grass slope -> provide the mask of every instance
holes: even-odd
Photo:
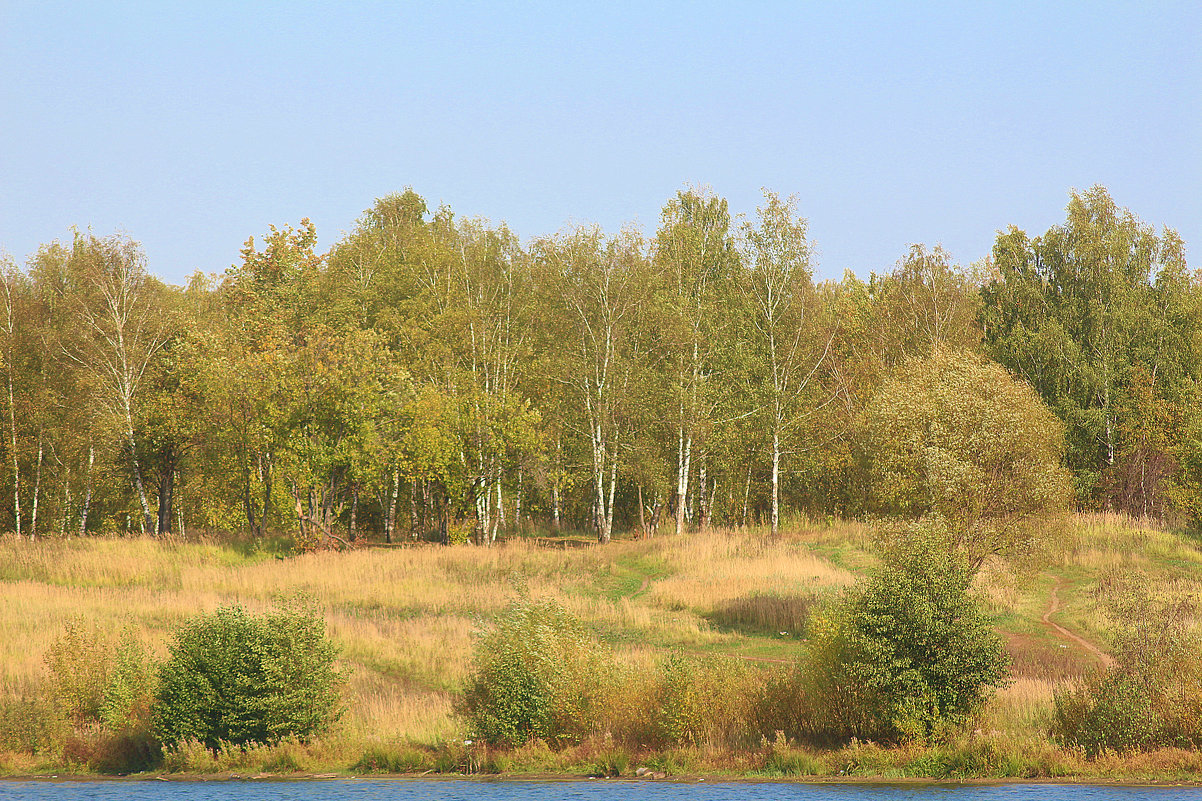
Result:
[[[353,765],[391,771],[422,770],[632,771],[631,757],[608,755],[602,743],[555,755],[533,746],[515,754],[483,756],[460,741],[452,703],[470,665],[473,629],[503,608],[519,592],[556,598],[629,661],[647,661],[672,651],[732,655],[769,670],[794,659],[804,645],[804,621],[809,607],[835,596],[873,564],[871,530],[862,524],[840,523],[830,526],[796,526],[774,541],[761,532],[723,531],[583,547],[551,547],[518,539],[493,548],[421,546],[314,553],[285,559],[249,548],[206,543],[88,538],[36,542],[0,539],[0,706],[35,695],[45,673],[42,657],[68,620],[80,616],[115,633],[128,624],[161,656],[172,627],[192,613],[234,603],[259,612],[279,597],[302,593],[317,601],[352,673],[346,714],[335,732],[313,746],[286,745],[216,760],[204,753],[176,755],[167,767],[184,770],[346,770]],[[1089,766],[1045,741],[1053,693],[1097,665],[1099,657],[1044,622],[1055,590],[1059,605],[1050,619],[1106,651],[1111,638],[1094,591],[1110,574],[1140,570],[1167,594],[1202,591],[1202,552],[1193,541],[1119,517],[1082,517],[1054,536],[1042,557],[1016,573],[1009,565],[992,565],[979,576],[976,589],[1005,639],[1013,659],[1013,679],[983,710],[974,743],[1016,756],[981,767],[952,749],[879,749],[869,744],[826,754],[807,754],[779,741],[755,755],[653,755],[642,760],[656,769],[885,776],[1122,774],[1168,776],[1193,775],[1195,755],[1180,754],[1157,767],[1138,768],[1140,757]],[[27,773],[62,769],[70,760],[9,753],[0,758],[0,769]]]

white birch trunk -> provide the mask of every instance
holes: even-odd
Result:
[[[86,530],[92,496],[93,485],[92,484],[92,469],[94,461],[94,447],[90,444],[89,446],[87,467],[85,475],[85,493],[81,509],[79,531],[81,536],[86,535]]]
[[[774,537],[779,533],[779,479],[780,457],[780,444],[779,427],[773,433],[772,475],[771,482],[772,491],[771,508],[771,532]]]
[[[8,378],[8,403],[10,415],[10,450],[13,475],[13,501],[15,528],[16,535],[20,538],[22,531],[22,513],[20,499],[20,472],[19,467],[13,383],[12,374],[12,366],[10,362]]]
[[[38,449],[35,472],[35,480],[32,499],[30,530],[30,537],[35,538],[37,534],[37,527],[39,500],[40,494],[44,453],[44,445],[42,439],[42,432],[39,433]]]

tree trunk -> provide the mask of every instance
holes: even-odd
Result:
[[[85,493],[81,509],[79,531],[81,536],[86,535],[87,524],[92,496],[92,469],[94,461],[94,448],[90,443],[89,447],[87,467],[85,475]]]
[[[708,493],[708,482],[707,471],[708,463],[707,452],[703,451],[700,456],[698,491],[699,523],[700,530],[707,531],[710,525],[710,513]]]
[[[273,469],[270,450],[261,456],[261,479],[263,487],[262,505],[259,517],[259,536],[266,536],[267,530],[267,522],[270,510],[273,485]]]
[[[439,537],[442,544],[449,545],[449,508],[446,499],[440,500],[440,507],[438,515]]]
[[[430,528],[431,511],[431,495],[430,493],[429,480],[422,481],[422,493],[423,499],[421,520],[421,524],[423,532],[427,532]]]
[[[357,483],[352,483],[351,491],[352,493],[352,499],[348,535],[348,541],[354,543],[357,539],[357,513],[359,502],[359,495]]]
[[[311,489],[308,497],[309,514],[306,513],[305,505],[298,487],[293,483],[292,492],[299,535],[299,542],[303,544],[308,542],[308,534],[307,525],[312,509],[313,502]]]
[[[637,485],[637,489],[639,512],[639,517],[640,533],[645,537],[649,536],[646,523],[644,511],[644,504],[642,483],[641,482]]]
[[[42,476],[42,472],[44,452],[44,445],[41,431],[39,431],[38,442],[38,448],[35,473],[35,480],[33,492],[31,513],[30,530],[30,537],[35,539],[37,532],[38,510]]]
[[[398,469],[394,469],[392,485],[385,523],[385,535],[386,543],[392,544],[395,529],[396,509],[400,486],[400,475]]]
[[[420,531],[417,499],[418,495],[418,482],[415,476],[411,484],[410,507],[410,539],[414,541],[418,541]]]
[[[553,527],[557,532],[561,525],[560,485],[562,470],[561,438],[557,436],[556,443],[556,468],[551,489],[552,493],[553,511],[553,516],[552,521]]]
[[[251,536],[258,536],[258,532],[256,526],[256,518],[254,502],[252,497],[250,471],[249,465],[244,460],[243,467],[243,495],[244,513],[248,526],[248,530]]]
[[[173,488],[172,502],[172,506],[176,511],[178,527],[178,532],[181,537],[186,537],[186,531],[184,523],[183,505],[174,503],[174,490]],[[173,483],[178,485],[178,474],[176,474]]]
[[[688,502],[689,479],[691,467],[691,457],[692,439],[691,434],[686,437],[683,427],[678,430],[678,469],[677,473],[676,534],[682,534],[685,528],[685,523],[688,507]]]
[[[608,496],[608,506],[605,515],[604,543],[609,543],[611,539],[613,527],[613,522],[614,500],[616,484],[617,462],[616,456],[611,455],[609,487]]]
[[[13,474],[13,505],[16,536],[20,537],[22,532],[22,514],[20,500],[20,475],[18,455],[18,450],[12,372],[13,367],[10,360],[8,380],[8,403],[10,415],[10,451]]]
[[[160,477],[158,499],[158,520],[157,533],[165,535],[172,533],[172,513],[175,473],[172,468],[170,460],[166,460],[164,469]]]
[[[779,482],[780,448],[779,430],[774,430],[773,435],[772,478],[771,523],[771,534],[775,537],[779,532]]]
[[[70,484],[71,474],[69,462],[65,467],[65,475],[63,485],[63,490],[62,509],[60,519],[60,527],[59,535],[65,538],[67,532],[68,522],[70,514],[71,500]]]
[[[752,460],[749,455],[743,500],[741,526],[745,529],[748,523],[749,501],[750,488],[752,471]]]
[[[503,524],[505,513],[503,500],[501,476],[501,469],[499,465],[496,469],[495,487],[496,497],[496,512],[489,538],[489,544],[495,542],[499,530]]]
[[[716,495],[718,486],[718,479],[715,477],[711,479],[707,505],[707,523],[712,525],[714,512]]]
[[[519,468],[517,472],[517,484],[514,499],[514,519],[513,526],[515,531],[520,529],[521,525],[522,490],[523,480],[523,471]]]
[[[132,421],[132,413],[127,403],[125,407],[126,419],[126,429],[127,441],[130,448],[130,455],[133,472],[134,483],[142,510],[144,525],[144,529],[148,529],[157,534],[155,519],[150,508],[141,473]]]

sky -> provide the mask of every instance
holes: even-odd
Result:
[[[236,262],[246,237],[311,218],[325,250],[378,198],[411,186],[433,207],[445,202],[458,214],[504,221],[525,240],[588,222],[612,231],[632,223],[653,235],[665,201],[685,186],[702,185],[727,198],[734,214],[753,215],[763,187],[796,198],[818,252],[817,277],[888,272],[912,243],[941,244],[962,264],[985,258],[998,231],[1014,224],[1035,235],[1062,221],[1070,190],[1101,184],[1144,221],[1182,233],[1191,267],[1202,267],[1202,9],[1198,2],[924,3],[762,2],[438,3],[0,2],[0,248],[21,264],[43,243],[70,237],[71,226],[105,235],[121,231],[143,244],[150,272],[178,284],[195,270],[220,273]]]

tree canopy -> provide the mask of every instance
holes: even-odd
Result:
[[[1202,293],[1176,232],[1155,230],[1097,188],[1071,194],[1065,222],[1034,238],[1013,227],[998,234],[992,256],[981,265],[957,266],[942,248],[914,245],[878,274],[815,283],[818,254],[797,201],[766,191],[760,209],[743,220],[712,190],[688,187],[667,200],[653,236],[582,225],[525,243],[504,225],[432,208],[412,189],[380,199],[326,252],[311,221],[276,227],[246,241],[238,264],[175,288],[154,280],[139,245],[128,237],[79,232],[41,247],[22,267],[6,258],[0,270],[1,527],[25,535],[131,531],[159,534],[205,531],[289,532],[301,547],[343,546],[363,537],[488,542],[541,527],[587,531],[603,542],[619,530],[660,531],[762,523],[776,529],[791,516],[887,514],[936,517],[958,531],[972,559],[1007,549],[1040,514],[1065,507],[1112,508],[1193,525],[1202,519],[1202,415],[1197,399],[1202,357]],[[1061,458],[1073,477],[1071,499],[1054,464]]]

